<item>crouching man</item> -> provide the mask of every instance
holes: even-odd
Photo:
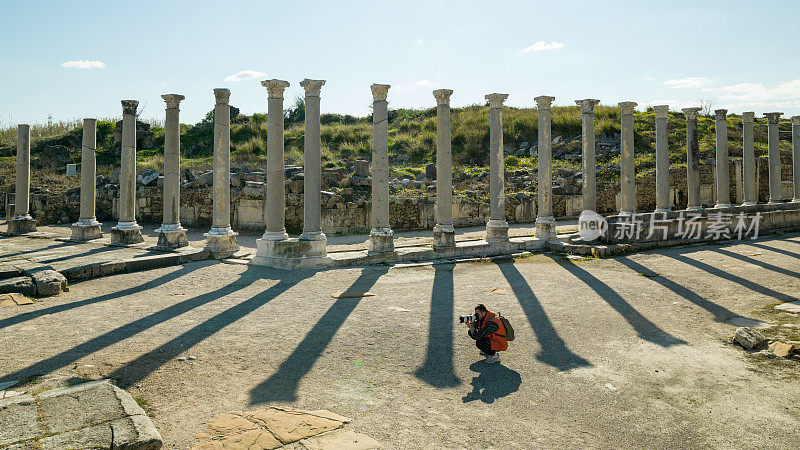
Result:
[[[469,328],[468,334],[472,339],[476,340],[476,345],[481,352],[485,357],[485,363],[496,363],[501,360],[497,352],[506,350],[508,347],[508,342],[506,338],[506,330],[501,320],[493,313],[489,311],[482,303],[475,307],[475,318],[472,322],[466,323]]]

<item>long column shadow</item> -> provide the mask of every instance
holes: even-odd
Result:
[[[738,260],[758,266],[768,270],[794,278],[800,278],[800,273],[774,265],[722,248],[715,248],[710,250]]]
[[[302,378],[309,373],[314,364],[319,358],[332,340],[336,333],[360,302],[361,297],[337,299],[335,302],[312,328],[291,354],[268,379],[251,389],[250,394],[250,405],[284,401],[288,402],[297,400],[297,389]],[[366,292],[375,284],[380,277],[388,272],[389,267],[365,267],[357,279],[347,291],[355,291]]]
[[[117,369],[107,377],[117,380],[120,387],[127,388],[145,378],[167,362],[207,338],[266,304],[313,274],[310,270],[292,272],[292,274],[280,279],[278,283],[258,294],[216,315],[145,354]]]
[[[185,265],[179,269],[137,286],[92,298],[53,306],[27,312],[4,319],[0,320],[0,329],[13,325],[25,322],[45,315],[54,314],[88,305],[122,297],[142,292],[162,285],[198,269],[200,265],[192,264],[191,266]]]
[[[104,246],[102,247],[93,247],[86,251],[78,253],[47,259],[39,259],[35,262],[42,264],[49,264],[75,258],[78,258],[93,255],[110,251],[118,250],[119,247]],[[81,245],[79,244],[73,244],[76,245]]]
[[[249,280],[247,284],[253,281],[257,276],[249,267],[248,270],[240,274],[238,278],[227,285],[215,290],[180,302],[114,329],[51,357],[47,358],[15,372],[1,376],[0,381],[6,380],[19,379],[34,375],[41,375],[66,366],[82,358],[140,333],[146,330],[226,295],[230,294],[244,287],[239,283],[243,280]]]
[[[70,245],[61,242],[57,242],[50,245],[40,248],[22,251],[13,253],[5,254],[0,254],[0,262],[7,262],[8,259],[14,257],[27,254],[45,251],[68,245]],[[1,238],[0,242],[2,242]]]
[[[797,300],[797,298],[771,289],[746,279],[722,270],[708,264],[693,259],[681,254],[665,254],[664,255],[691,266],[695,267],[718,277],[731,281],[760,294],[785,302]]]
[[[552,257],[554,261],[577,278],[582,281],[605,301],[627,321],[634,329],[639,337],[645,340],[664,347],[686,344],[684,340],[675,337],[660,328],[654,323],[641,314],[620,295],[609,286],[582,268],[568,260]]]
[[[682,285],[663,276],[647,276],[649,280],[662,286],[670,290],[681,297],[713,314],[715,321],[724,322],[739,315],[722,306],[708,300],[691,290]],[[637,273],[648,275],[654,274],[652,270],[628,258],[623,256],[614,259]]]
[[[536,359],[561,371],[567,371],[575,368],[592,366],[592,364],[580,356],[572,352],[560,336],[529,285],[512,262],[497,262],[496,264],[505,278],[522,308],[535,334],[540,346],[540,350],[536,357]]]
[[[796,259],[800,259],[800,254],[796,253],[786,250],[762,244],[763,243],[748,242],[744,245],[750,246],[769,251],[785,255]]]
[[[429,385],[440,388],[454,387],[460,385],[461,381],[454,371],[453,360],[454,291],[453,278],[454,264],[437,264],[433,266],[435,271],[431,299],[429,322],[428,342],[424,364],[415,371],[415,376]]]

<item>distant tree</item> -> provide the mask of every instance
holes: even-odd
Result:
[[[284,111],[284,117],[286,122],[290,124],[300,123],[304,122],[305,114],[305,109],[304,98],[300,96],[297,96],[292,107]]]
[[[700,109],[700,114],[704,116],[710,117],[713,111],[714,103],[712,99],[700,99],[699,102],[701,110]]]

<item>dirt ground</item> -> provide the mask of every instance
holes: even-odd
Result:
[[[143,404],[162,434],[167,448],[189,448],[208,417],[224,412],[281,404],[308,409],[327,409],[354,419],[351,428],[375,438],[388,448],[475,447],[520,448],[543,447],[721,447],[800,448],[800,362],[790,360],[757,358],[730,344],[736,322],[749,318],[776,323],[773,332],[796,338],[798,317],[773,311],[773,304],[800,298],[800,236],[792,235],[735,244],[676,248],[605,260],[574,260],[547,254],[509,261],[289,272],[209,261],[98,279],[72,285],[69,292],[26,306],[0,308],[0,381],[53,373],[84,378],[111,377]],[[518,336],[497,366],[484,364],[456,316],[471,312],[478,302],[510,318]],[[372,292],[374,296],[336,300],[331,294],[347,290]]]

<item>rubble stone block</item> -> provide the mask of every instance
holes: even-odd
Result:
[[[755,329],[747,327],[740,327],[735,330],[734,342],[747,350],[760,350],[766,347],[767,343],[766,339],[762,333]]]

